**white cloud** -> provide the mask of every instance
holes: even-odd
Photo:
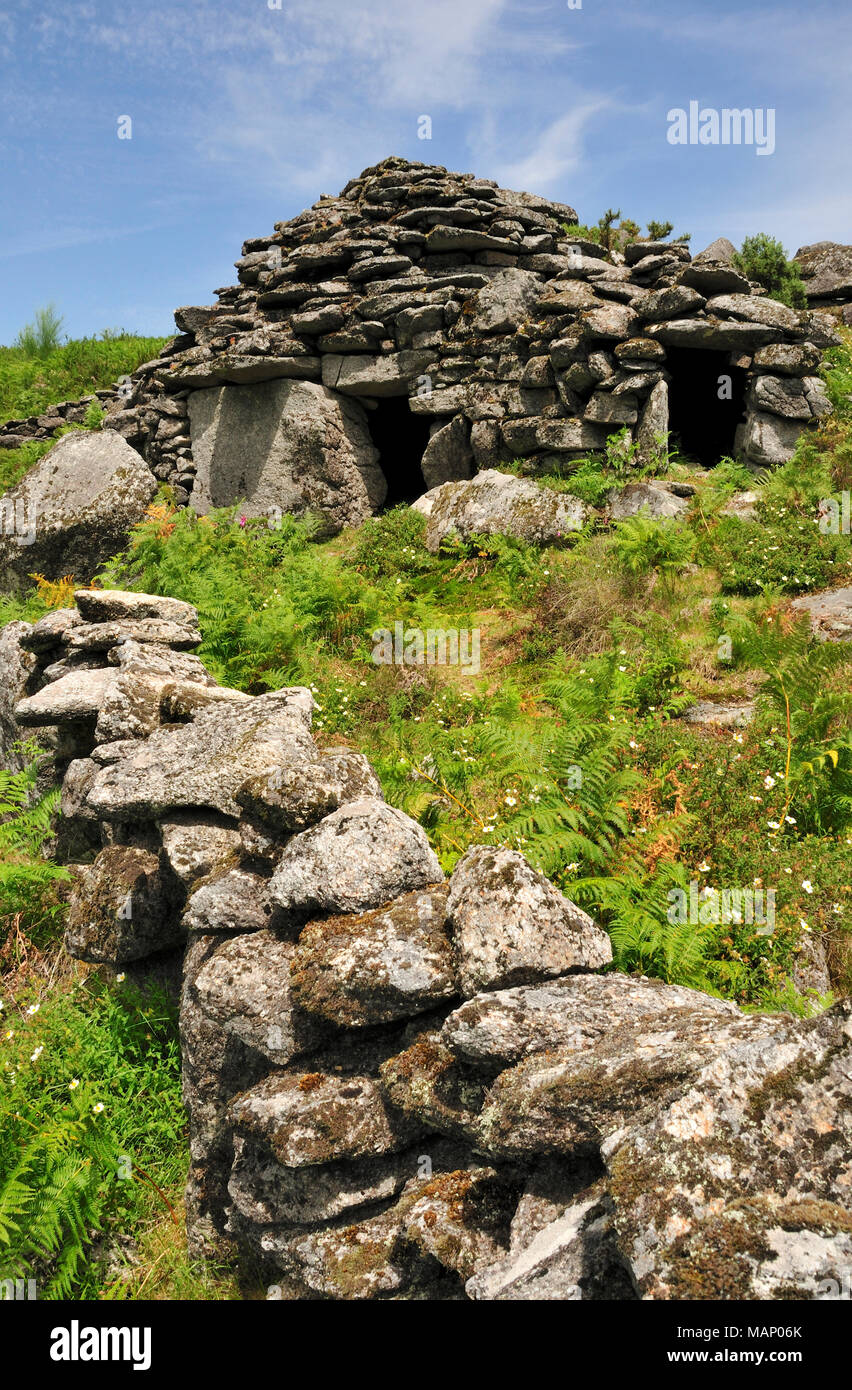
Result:
[[[498,178],[507,186],[520,189],[546,190],[565,175],[576,171],[582,163],[584,135],[589,124],[597,115],[610,108],[612,103],[604,97],[581,105],[552,123],[536,137],[533,148],[520,159],[499,164]]]

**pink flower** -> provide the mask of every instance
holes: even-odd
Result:
[[[241,528],[245,527],[247,523],[247,518],[245,515],[241,515],[239,519],[239,524]]]

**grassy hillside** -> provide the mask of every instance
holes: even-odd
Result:
[[[0,424],[14,418],[25,418],[43,413],[52,404],[75,399],[112,386],[119,377],[131,372],[144,362],[156,357],[166,339],[135,336],[121,332],[106,332],[98,337],[73,340],[47,348],[42,354],[31,344],[0,348]]]
[[[0,425],[11,419],[23,419],[44,413],[50,406],[65,400],[73,400],[110,387],[121,377],[157,355],[166,339],[106,332],[99,337],[57,343],[54,333],[41,343],[31,328],[23,331],[16,346],[0,348]],[[0,449],[0,495],[12,487],[51,448],[52,440],[28,442],[18,449]],[[88,427],[96,427],[104,413],[93,403],[87,422]]]
[[[796,595],[852,582],[852,538],[819,529],[818,502],[852,487],[852,334],[827,371],[837,415],[764,482],[754,520],[722,516],[723,504],[747,478],[729,461],[706,476],[674,462],[671,471],[698,488],[684,522],[592,522],[563,548],[539,550],[499,537],[447,541],[435,557],[424,549],[422,517],[403,507],[319,545],[307,525],[285,518],[280,530],[225,510],[200,519],[172,507],[167,491],[100,581],[180,597],[198,606],[204,641],[199,653],[221,682],[254,692],[298,681],[315,690],[317,741],[360,748],[372,759],[388,799],[422,822],[447,872],[470,844],[486,842],[518,848],[610,930],[617,967],[701,988],[760,1010],[818,1011],[827,997],[793,990],[791,977],[820,947],[829,960],[834,994],[848,993],[852,979],[852,718],[852,644],[819,644],[789,606]],[[111,1172],[115,1151],[133,1150],[145,1168],[131,1183],[77,1178],[85,1225],[132,1244],[134,1262],[121,1274],[88,1264],[67,1274],[83,1297],[235,1297],[233,1284],[187,1270],[178,1216],[186,1160],[173,1020],[162,1001],[82,983],[87,969],[64,961],[57,950],[66,884],[36,854],[41,824],[8,786],[7,857],[16,869],[0,881],[0,966],[5,1010],[0,1064],[12,1080],[0,1118],[13,1136],[33,1135],[25,1170],[16,1175],[12,1146],[0,1148],[0,1224],[70,1165],[91,1156],[93,1173]],[[480,631],[481,667],[375,664],[373,632],[399,622],[407,629]],[[671,893],[689,886],[776,890],[776,921],[770,935],[746,920],[670,921]],[[698,699],[757,702],[755,719],[743,729],[692,725],[681,714]],[[595,501],[614,480],[608,464],[589,459],[571,477],[548,480]],[[0,621],[69,601],[60,586],[43,586],[23,602],[0,604]],[[62,1210],[56,1242],[68,1249],[71,1213]]]

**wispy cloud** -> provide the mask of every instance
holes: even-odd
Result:
[[[68,226],[48,230],[37,236],[13,237],[5,241],[0,240],[0,260],[59,251],[81,246],[98,244],[137,236],[160,230],[170,224],[162,222],[153,222],[145,224],[92,228]]]
[[[582,164],[584,153],[584,138],[586,130],[593,118],[610,108],[613,103],[602,98],[580,106],[553,122],[535,137],[532,149],[523,157],[500,165],[499,179],[508,186],[523,189],[531,188],[547,191],[566,174],[575,172]]]

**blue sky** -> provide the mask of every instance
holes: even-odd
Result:
[[[721,233],[736,241],[764,229],[780,237],[791,252],[810,240],[852,241],[851,8],[843,0],[745,5],[738,0],[583,0],[578,8],[558,0],[281,0],[160,0],[78,0],[49,6],[36,0],[4,0],[0,20],[0,342],[9,342],[38,306],[54,300],[73,337],[119,326],[138,332],[171,333],[174,306],[212,302],[214,287],[232,283],[242,240],[262,234],[390,153],[445,165],[567,201],[588,221],[613,205],[640,222],[667,217],[692,234],[694,252]],[[767,158],[747,146],[671,146],[666,113],[693,100],[705,107],[775,108],[777,150]],[[432,140],[417,139],[418,116],[432,117]],[[118,117],[132,117],[132,140],[118,140]]]

